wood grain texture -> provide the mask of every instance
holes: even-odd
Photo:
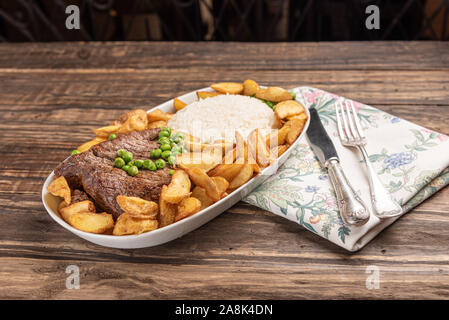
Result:
[[[231,43],[96,43],[0,44],[0,184],[0,298],[93,299],[106,298],[192,299],[257,298],[261,299],[372,298],[444,298],[449,296],[449,189],[442,190],[385,230],[360,252],[350,253],[284,219],[241,202],[214,220],[184,237],[159,247],[131,250],[103,248],[87,242],[64,230],[48,216],[40,200],[42,184],[49,172],[77,146],[92,136],[91,129],[109,122],[125,110],[138,107],[150,108],[174,97],[217,81],[256,79],[261,83],[290,87],[305,85],[313,86],[369,104],[385,111],[449,135],[449,47],[446,43],[428,42],[353,42],[349,43],[275,43],[265,44]],[[66,267],[74,264],[81,268],[81,290],[65,289]],[[381,274],[380,290],[367,290],[365,268],[371,265],[379,266]]]

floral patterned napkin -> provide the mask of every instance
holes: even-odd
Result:
[[[381,180],[391,193],[394,199],[402,205],[405,213],[429,197],[449,183],[449,137],[393,116],[382,111],[360,103],[354,102],[368,141],[366,148],[370,156],[370,160],[377,171]],[[309,146],[305,137],[277,173],[269,178],[265,182],[246,197],[244,201],[296,222],[311,231],[350,251],[356,251],[362,248],[379,233],[400,217],[380,220],[372,214],[368,223],[360,227],[346,226],[342,221],[337,208],[335,194],[328,178],[327,172],[320,164]],[[296,95],[296,99],[308,108],[314,107],[318,110],[321,119],[338,152],[342,166],[349,180],[366,204],[371,208],[369,184],[361,154],[354,148],[343,147],[339,140],[336,125],[334,102],[340,97],[318,89],[307,87],[299,87],[292,90]]]

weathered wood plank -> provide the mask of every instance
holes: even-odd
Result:
[[[26,43],[14,45],[0,44],[0,68],[17,68],[21,69],[36,68],[62,68],[99,69],[103,68],[108,70],[120,68],[140,69],[159,68],[170,69],[181,68],[213,68],[221,71],[230,70],[302,70],[366,70],[370,69],[387,70],[434,70],[449,69],[449,47],[446,42],[342,42],[298,43],[240,43],[150,42],[133,43],[129,42],[90,42],[88,43]]]
[[[135,107],[136,105],[149,106],[155,105],[179,95],[208,86],[215,82],[226,81],[243,81],[248,78],[252,78],[264,85],[275,85],[290,88],[298,86],[312,86],[368,104],[399,104],[408,105],[449,104],[449,71],[355,71],[350,70],[316,71],[257,71],[239,70],[219,72],[203,69],[149,70],[133,72],[108,72],[88,71],[80,72],[76,69],[62,71],[44,70],[37,72],[32,71],[22,72],[0,72],[0,93],[2,97],[0,107],[15,105],[16,110],[33,105],[36,110],[43,111],[50,105],[55,104],[68,106],[81,105],[87,109],[97,105],[106,109]],[[46,81],[39,81],[44,77]]]

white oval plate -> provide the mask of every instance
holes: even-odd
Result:
[[[249,181],[224,198],[198,213],[180,221],[156,230],[138,235],[120,236],[116,236],[90,233],[78,230],[73,227],[64,221],[60,216],[57,209],[61,199],[52,195],[47,190],[47,186],[54,180],[54,171],[48,176],[43,186],[42,193],[42,200],[45,207],[52,219],[66,229],[82,238],[99,245],[116,248],[139,248],[156,246],[173,240],[182,236],[198,228],[214,218],[232,206],[239,201],[268,178],[268,177],[276,172],[278,167],[283,164],[291,152],[297,145],[307,130],[309,123],[308,119],[301,134],[290,148],[278,158],[276,162],[263,170],[260,174]],[[189,104],[197,100],[196,91],[215,91],[208,87],[193,91],[180,97],[180,100]],[[160,109],[165,112],[175,112],[172,99],[150,110]],[[305,108],[306,113],[310,117],[309,110]]]

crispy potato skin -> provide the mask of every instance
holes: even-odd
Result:
[[[241,83],[229,82],[221,82],[223,83],[218,83],[211,85],[211,88],[221,93],[237,94],[241,94],[243,91],[243,86]]]
[[[167,188],[163,188],[161,193],[161,197],[165,201],[172,204],[176,204],[180,202],[185,198],[189,196],[190,194],[191,183],[188,175],[185,170],[179,169],[174,172],[171,181]]]
[[[56,179],[47,187],[47,191],[53,195],[59,197],[63,198],[65,203],[70,206],[71,200],[71,191],[65,178],[65,177],[61,176]]]
[[[135,218],[128,214],[124,212],[117,220],[113,230],[112,234],[116,236],[131,235],[136,235],[147,232],[157,229],[159,224],[157,220],[147,219],[141,219]]]
[[[199,199],[192,197],[188,197],[184,199],[179,203],[178,207],[178,211],[175,217],[175,222],[183,219],[196,213],[200,210],[201,206],[201,203]]]
[[[202,187],[205,189],[208,196],[215,201],[218,201],[220,198],[219,190],[211,178],[204,172],[201,169],[197,168],[189,168],[185,170],[189,176],[192,181],[193,182],[198,186]]]
[[[186,105],[187,107],[187,104],[177,98],[174,98],[174,107],[177,111],[182,110]]]
[[[88,212],[95,213],[96,211],[95,206],[93,202],[89,200],[84,200],[86,201],[77,202],[70,205],[62,206],[59,210],[59,212],[61,216],[65,221],[69,223],[70,216],[74,214],[84,212]],[[62,203],[66,204],[65,201]]]
[[[249,79],[248,79],[243,82],[243,95],[250,96],[256,95],[259,90],[259,86],[256,81]]]
[[[152,201],[145,200],[137,197],[131,197],[120,195],[116,196],[116,200],[122,210],[127,213],[131,216],[135,217],[144,218],[146,217],[150,219],[155,219],[158,213],[159,208],[158,204]]]
[[[256,97],[260,99],[262,99],[274,102],[280,102],[288,100],[292,100],[292,97],[290,93],[286,90],[282,88],[278,87],[269,87],[266,89],[261,89],[256,93]]]
[[[216,92],[202,91],[198,91],[196,92],[198,99],[204,99],[216,96],[223,94],[224,93]]]
[[[159,200],[159,206],[160,210],[159,215],[159,227],[163,227],[171,224],[175,221],[176,211],[177,213],[177,208],[176,204],[172,204],[166,201],[163,196],[162,196],[168,187],[164,185],[162,188],[161,196]]]
[[[114,221],[111,214],[103,213],[79,212],[81,213],[75,213],[69,216],[69,223],[74,227],[79,230],[92,233],[101,234],[114,227]]]
[[[275,110],[275,114],[278,119],[281,120],[297,115],[304,113],[305,111],[304,107],[298,102],[294,100],[287,100],[276,104]]]

